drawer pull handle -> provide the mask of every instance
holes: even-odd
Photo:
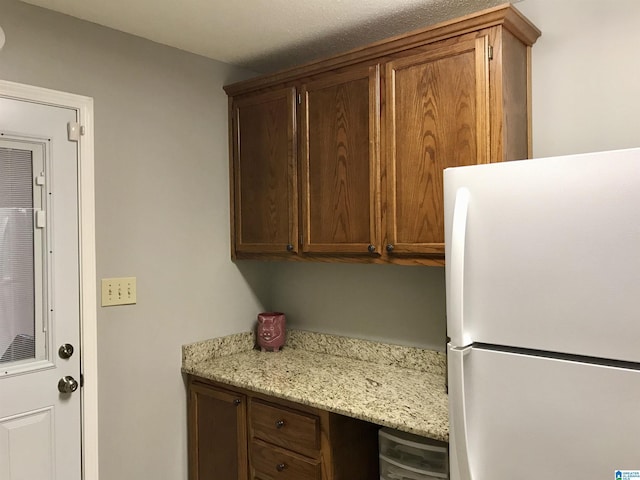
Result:
[[[275,425],[277,429],[281,429],[285,424],[285,421],[283,420],[277,420],[275,423]]]
[[[276,469],[279,473],[280,472],[284,471],[287,466],[285,463],[281,463],[277,465],[276,464]]]
[[[234,399],[233,402],[234,405],[237,406],[238,406],[242,403],[240,399]]]

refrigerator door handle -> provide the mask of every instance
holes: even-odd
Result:
[[[448,350],[449,395],[450,425],[451,429],[450,444],[451,476],[451,480],[472,480],[471,470],[469,460],[468,451],[467,428],[465,397],[464,372],[464,358],[471,350],[471,346],[460,348],[453,347],[449,343]]]
[[[446,260],[450,270],[450,290],[447,301],[448,305],[448,334],[453,344],[459,346],[472,344],[472,340],[464,337],[464,283],[466,234],[468,210],[470,199],[470,193],[467,188],[461,187],[456,192],[452,224],[450,257]]]

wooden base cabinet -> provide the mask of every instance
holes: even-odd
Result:
[[[379,476],[377,433],[379,426],[322,410],[190,376],[188,383],[189,397],[190,480],[377,480]]]
[[[528,158],[531,154],[531,90],[530,51],[541,32],[508,3],[497,7],[383,41],[340,55],[282,72],[226,86],[231,106],[232,182],[232,221],[235,225],[231,256],[238,258],[309,260],[313,261],[444,265],[443,172],[445,168]],[[279,97],[278,113],[265,110],[255,113],[246,124],[236,118],[248,104],[246,98],[268,98]],[[239,227],[252,232],[251,238],[275,239],[246,245],[246,233],[238,234]],[[255,166],[243,169],[248,145]]]
[[[248,479],[247,458],[247,445],[246,396],[242,394],[208,384],[190,380],[188,395],[189,463],[189,480],[244,480]]]

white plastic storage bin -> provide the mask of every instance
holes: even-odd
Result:
[[[401,465],[381,455],[380,456],[380,480],[442,480],[447,476],[427,472],[417,469]]]
[[[429,479],[433,478],[442,479],[448,478],[449,471],[448,466],[448,449],[445,443],[429,439],[408,433],[382,427],[379,431],[379,448],[381,468],[381,473],[386,468],[395,472],[395,467],[401,468],[414,475],[381,477],[386,480],[407,479]]]

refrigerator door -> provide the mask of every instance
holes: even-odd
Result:
[[[451,480],[501,480],[580,479],[614,479],[615,470],[640,470],[640,415],[637,408],[640,395],[640,371],[636,370],[479,349],[474,347],[466,350],[449,349],[449,389],[464,389],[464,397],[461,403],[465,408],[465,415],[461,415],[450,394],[450,418],[458,420],[464,418],[464,425],[452,425],[450,440]]]
[[[448,333],[454,345],[461,346],[477,342],[639,362],[640,313],[640,149],[447,169],[445,173],[445,216]]]

